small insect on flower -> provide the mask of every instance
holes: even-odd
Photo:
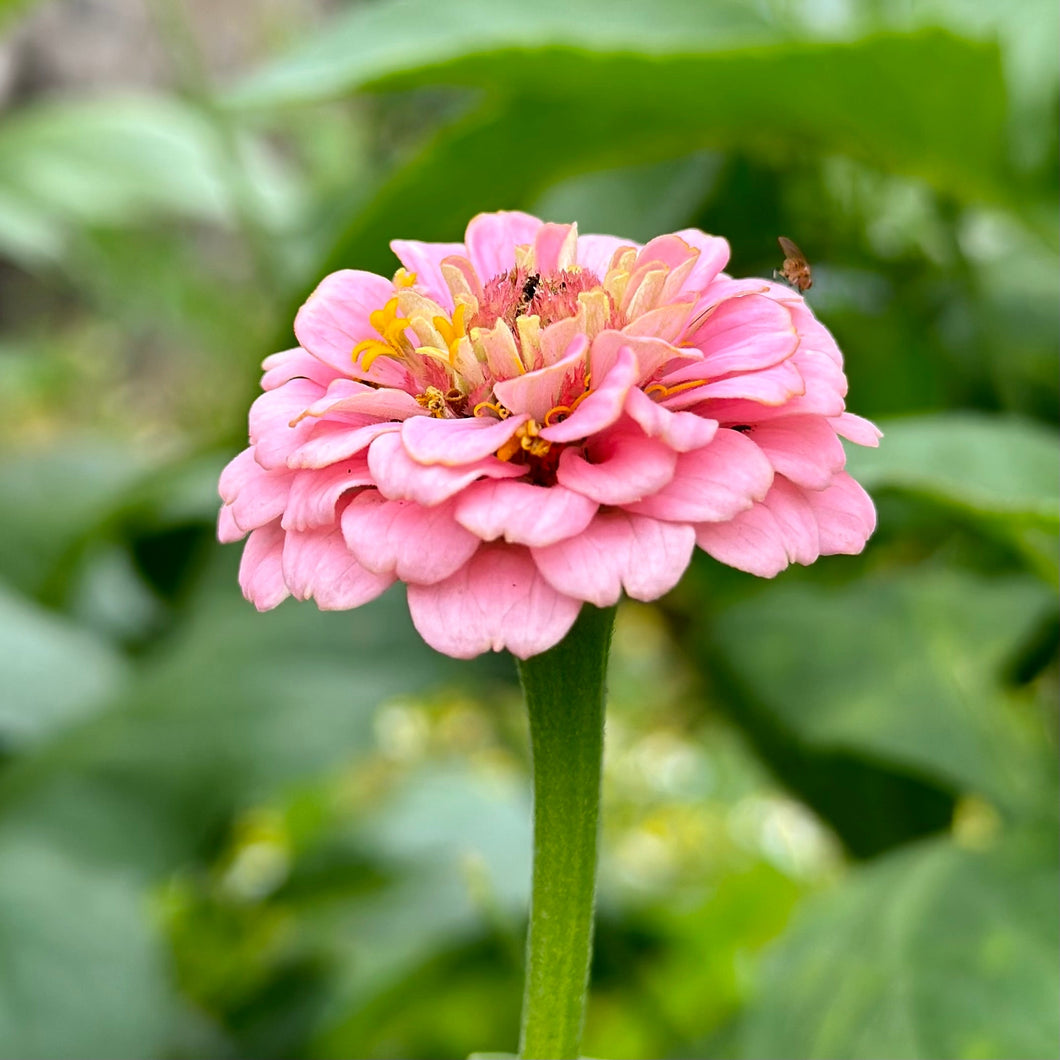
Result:
[[[811,268],[805,256],[798,246],[788,238],[780,236],[778,242],[785,256],[782,268],[774,273],[774,277],[782,279],[801,292],[806,292],[813,284]]]

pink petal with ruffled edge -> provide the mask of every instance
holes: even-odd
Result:
[[[345,423],[321,421],[309,421],[315,425],[309,438],[289,455],[287,462],[291,468],[323,468],[337,462],[349,459],[368,447],[374,440],[384,434],[400,432],[401,424],[392,422],[370,423],[358,427]]]
[[[594,382],[594,389],[566,419],[541,431],[540,436],[551,442],[566,442],[588,437],[602,430],[618,420],[621,415],[627,394],[636,381],[638,373],[638,365],[632,350],[625,347],[619,351],[615,365],[598,383]]]
[[[694,344],[704,355],[702,365],[710,378],[717,378],[737,372],[755,372],[779,363],[792,355],[799,345],[799,338],[789,313],[784,307],[763,296],[751,295],[746,297],[730,299],[719,306],[696,334]],[[691,377],[684,368],[684,374],[674,372],[671,382],[678,382]]]
[[[362,453],[349,460],[343,461],[322,469],[308,469],[295,471],[282,523],[284,529],[301,531],[334,523],[339,500],[345,493],[356,488],[374,485],[374,480],[369,470],[366,454]]]
[[[411,584],[408,588],[408,604],[414,625],[429,645],[454,658],[470,658],[489,650],[499,651],[506,648],[522,660],[546,650],[560,641],[573,625],[581,606],[580,602],[558,592],[546,581],[525,549],[509,546],[487,546],[480,549],[466,565],[445,581],[432,585]]]
[[[540,369],[497,382],[494,387],[494,392],[498,400],[514,413],[524,413],[542,423],[548,412],[560,402],[561,397],[585,371],[585,353],[589,343],[584,335],[577,335],[564,356],[554,363]]]
[[[592,378],[602,380],[618,361],[621,350],[626,349],[633,353],[637,366],[636,380],[642,383],[654,377],[665,366],[672,362],[677,366],[687,363],[698,364],[703,358],[698,350],[676,348],[668,341],[650,336],[631,335],[626,332],[608,329],[598,334],[593,341],[589,359]]]
[[[369,416],[375,419],[403,421],[412,417],[429,415],[426,409],[419,404],[414,396],[403,390],[373,387],[351,380],[342,380],[348,386],[340,387],[336,384],[308,410],[312,415],[333,417],[342,414],[346,416]]]
[[[697,229],[684,229],[673,234],[699,251],[699,256],[683,287],[687,291],[701,291],[714,281],[729,260],[730,254],[730,246],[724,238],[706,234]]]
[[[674,475],[669,484],[651,497],[626,507],[632,512],[670,521],[691,522],[719,521],[731,518],[765,496],[774,480],[772,467],[756,445],[736,430],[719,429],[713,441],[703,448],[679,455]]]
[[[622,505],[638,501],[657,492],[673,478],[678,458],[677,454],[666,444],[643,434],[639,429],[625,420],[625,429],[610,430],[605,436],[592,438],[586,446],[587,459],[577,449],[568,448],[561,454],[556,475],[560,484],[600,504],[609,505]]]
[[[534,239],[535,267],[539,273],[549,273],[568,268],[575,263],[575,251],[577,236],[577,225],[546,223],[537,231]]]
[[[704,523],[696,527],[696,537],[698,545],[719,561],[760,577],[773,577],[793,562],[806,565],[817,559],[819,554],[819,538],[817,521],[803,491],[778,475],[764,501],[724,523]]]
[[[586,497],[558,485],[542,487],[516,480],[493,480],[474,483],[457,497],[455,513],[457,521],[486,542],[501,537],[511,543],[533,546],[545,546],[579,533],[588,525],[599,506]]]
[[[705,446],[713,439],[718,428],[717,421],[687,412],[673,412],[658,404],[641,390],[634,388],[628,392],[624,410],[642,429],[649,436],[659,438],[677,452],[685,452]]]
[[[749,436],[764,453],[776,472],[783,475],[799,486],[812,490],[824,489],[845,463],[845,454],[842,445],[828,421],[821,417],[805,416],[793,416],[773,419],[754,428]]]
[[[302,532],[292,531],[287,533],[282,555],[283,576],[293,596],[302,600],[313,597],[321,610],[342,610],[358,607],[379,596],[395,580],[393,576],[370,572],[361,566],[347,548],[338,524]]]
[[[634,599],[653,600],[663,595],[676,585],[688,565],[695,542],[695,533],[690,525],[663,522],[622,512],[599,513],[583,533],[550,546],[531,550],[534,560],[541,572],[557,590],[602,607],[617,603],[623,588]]]
[[[299,419],[303,411],[323,394],[323,388],[309,380],[295,379],[275,389],[264,393],[252,403],[249,415],[249,436],[255,451],[255,458],[265,469],[284,466],[291,451],[308,438],[312,432],[315,422],[311,419]]]
[[[820,551],[822,555],[843,554],[859,554],[876,527],[876,513],[872,500],[861,486],[847,472],[840,472],[827,489],[815,492],[804,491],[805,498],[812,509],[817,522],[820,539]]]
[[[525,415],[514,415],[502,421],[491,417],[456,419],[418,418],[405,421],[401,431],[401,438],[406,454],[419,464],[461,467],[489,457],[508,441],[529,417]]]
[[[343,512],[341,522],[342,530],[348,549],[366,569],[383,574],[391,574],[405,582],[431,584],[447,578],[467,562],[480,544],[478,538],[456,522],[453,516],[454,506],[452,500],[428,509],[412,501],[390,501],[374,490],[364,492],[355,497]]]
[[[486,281],[510,270],[515,263],[515,247],[522,245],[532,245],[537,232],[542,226],[542,222],[528,214],[517,211],[503,211],[492,214],[480,214],[473,218],[466,229],[465,242],[468,256],[482,280]]]
[[[282,559],[285,535],[277,518],[275,522],[255,530],[250,534],[244,547],[239,570],[239,581],[244,597],[260,611],[270,610],[283,601],[290,593],[283,576]]]
[[[390,241],[390,247],[407,271],[416,275],[416,289],[421,291],[448,311],[452,311],[454,307],[453,297],[442,273],[441,265],[444,259],[450,256],[463,256],[466,252],[463,243],[430,243],[412,240],[398,240]]]
[[[301,347],[345,374],[351,374],[353,349],[362,340],[379,337],[369,318],[372,312],[382,307],[395,294],[392,282],[369,272],[345,269],[331,274],[321,282],[298,312],[293,326]]]
[[[526,473],[526,467],[512,464],[491,457],[458,467],[450,467],[442,464],[424,465],[413,460],[406,451],[401,438],[395,434],[386,434],[376,439],[369,448],[368,456],[370,469],[382,494],[389,499],[397,500],[408,499],[427,506],[439,504],[480,478],[514,478]]]
[[[261,384],[263,390],[272,390],[291,380],[298,378],[305,378],[325,388],[336,378],[337,372],[332,366],[317,358],[300,347],[272,354],[261,363],[264,373]]]
[[[761,371],[738,374],[697,387],[679,391],[665,398],[664,404],[671,409],[684,409],[706,403],[744,400],[757,405],[779,407],[804,393],[807,386],[793,358]],[[707,406],[712,417],[720,420],[730,418],[715,414],[712,404]],[[668,377],[664,384],[672,386],[672,377]],[[756,417],[751,416],[749,421],[753,423]]]

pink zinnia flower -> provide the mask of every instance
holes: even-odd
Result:
[[[404,580],[413,622],[428,644],[456,658],[506,648],[523,659],[553,646],[568,632],[583,602],[607,607],[621,596],[654,600],[678,583],[696,544],[721,562],[764,577],[825,554],[860,552],[875,526],[874,507],[865,492],[845,471],[840,435],[863,445],[877,445],[878,431],[844,409],[846,382],[837,345],[797,292],[761,279],[734,280],[720,271],[730,255],[727,241],[692,229],[660,237],[643,246],[611,236],[579,235],[574,225],[546,224],[524,213],[504,212],[473,218],[462,243],[392,242],[402,267],[392,279],[348,269],[327,276],[299,311],[293,328],[301,346],[266,359],[262,394],[250,410],[250,444],[221,474],[219,538],[230,542],[249,534],[239,574],[243,592],[260,610],[274,607],[290,594],[329,610],[357,607]]]

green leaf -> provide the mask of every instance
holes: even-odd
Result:
[[[0,699],[0,746],[9,747],[28,745],[88,714],[114,696],[128,674],[123,658],[108,643],[87,630],[81,629],[0,586],[0,673],[4,674],[3,695]]]
[[[1060,985],[1056,955],[1060,937],[1056,904],[1057,879],[1055,842],[1025,842],[1019,836],[986,853],[963,850],[944,840],[916,846],[857,871],[839,888],[810,903],[774,953],[746,1015],[744,1056],[858,1060],[954,1057],[1032,1060],[1056,1054],[1060,1037],[1056,998]]]
[[[1042,745],[1029,705],[1002,688],[1002,668],[1054,605],[1051,592],[1031,580],[986,580],[945,570],[924,569],[883,580],[863,580],[840,588],[820,588],[802,584],[780,584],[726,610],[713,635],[742,688],[794,737],[819,750],[854,752],[938,780],[958,791],[975,791],[1009,807],[1039,807],[1052,797]]]
[[[6,827],[0,834],[0,1024],[0,1057],[62,1058],[92,1056],[130,1059],[164,1055],[176,1010],[168,985],[165,958],[148,925],[145,897],[124,874],[72,856],[68,850]]]
[[[968,513],[1018,522],[1031,521],[1060,532],[1060,499],[1056,490],[1060,473],[1060,453],[1055,432],[1031,421],[966,412],[955,412],[884,421],[880,424],[885,436],[878,449],[851,449],[847,469],[869,490],[888,488],[918,494]]]

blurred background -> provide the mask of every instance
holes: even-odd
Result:
[[[456,0],[5,1],[0,18],[0,1056],[27,1058],[455,1058],[516,1045],[530,845],[525,721],[510,659],[459,664],[430,652],[413,633],[400,589],[359,611],[326,615],[294,602],[258,616],[236,587],[239,547],[215,545],[216,474],[241,446],[263,356],[291,345],[293,312],[325,273],[344,266],[393,272],[389,238],[456,239],[476,211],[511,207],[640,240],[690,223],[730,239],[734,275],[767,275],[780,264],[777,235],[796,239],[815,267],[809,301],[845,349],[853,410],[878,420],[887,435],[879,451],[851,453],[851,468],[877,498],[881,527],[863,557],[831,558],[764,583],[701,557],[668,599],[621,609],[612,664],[599,925],[585,1051],[595,1057],[1043,1058],[1060,1048],[1057,904],[1057,10],[1052,0],[759,0],[749,3]]]

